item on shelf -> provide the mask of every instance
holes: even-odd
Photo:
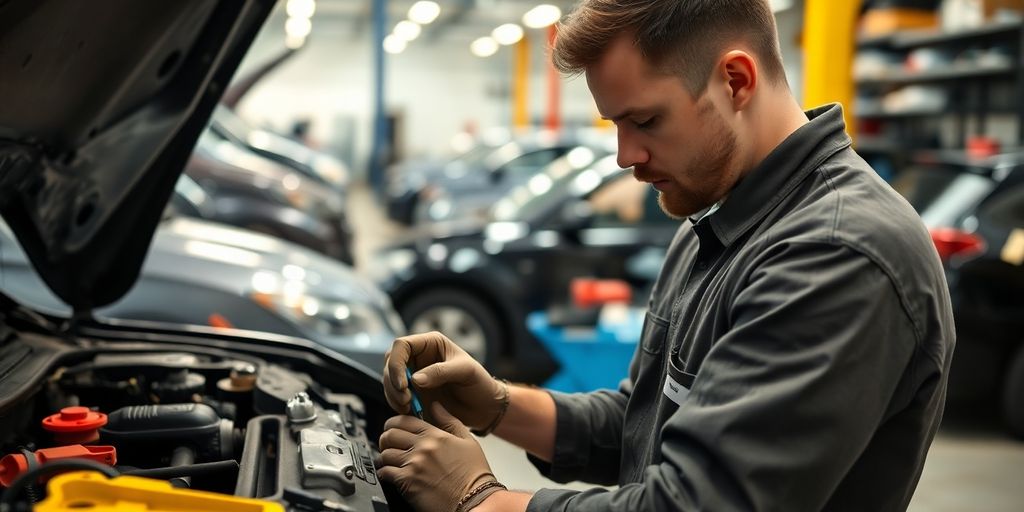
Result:
[[[885,95],[882,100],[882,110],[887,113],[920,113],[925,112],[930,113],[943,111],[947,107],[949,92],[941,86],[927,85],[911,85],[896,90]]]
[[[967,139],[966,144],[966,149],[969,156],[973,158],[983,158],[997,155],[1000,151],[1001,146],[999,140],[988,136],[972,136]]]
[[[907,7],[881,7],[868,9],[862,18],[860,31],[862,35],[870,37],[885,35],[899,30],[914,29],[924,29],[937,27],[939,22],[937,13],[933,10]]]
[[[1024,10],[1024,0],[944,0],[940,8],[940,16],[942,30],[962,30],[976,28],[992,22],[1004,22],[1021,21]]]
[[[1006,45],[998,45],[989,48],[983,52],[979,56],[977,64],[981,67],[996,68],[1007,68],[1014,65],[1014,57],[1012,49]]]
[[[891,74],[894,70],[898,70],[901,65],[900,55],[887,51],[870,49],[859,52],[854,59],[853,68],[853,75],[855,80],[860,80],[881,79]]]
[[[923,47],[912,50],[908,53],[904,63],[904,67],[907,72],[919,73],[939,70],[948,67],[953,60],[951,56],[948,52],[935,48],[927,47]]]

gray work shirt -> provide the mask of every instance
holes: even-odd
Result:
[[[680,226],[653,291],[638,350],[620,390],[568,395],[552,392],[558,415],[553,463],[531,458],[541,471],[559,483],[577,480],[621,486],[616,490],[539,490],[530,502],[529,510],[635,511],[639,510],[778,511],[847,510],[870,511],[902,510],[907,508],[941,417],[955,334],[948,291],[936,251],[916,212],[851,149],[840,106],[834,105],[807,112],[811,121],[789,137],[735,187],[718,211]]]

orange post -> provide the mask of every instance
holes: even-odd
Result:
[[[554,130],[558,130],[561,124],[560,107],[560,98],[561,78],[550,57],[547,61],[548,97],[547,114],[545,124],[547,129]],[[548,27],[548,48],[553,49],[557,39],[557,29],[555,24]]]
[[[528,105],[529,55],[530,48],[528,38],[524,36],[515,46],[514,70],[513,107],[513,124],[515,128],[520,129],[526,128],[529,124]]]

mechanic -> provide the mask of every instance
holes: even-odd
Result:
[[[584,0],[559,28],[553,60],[563,73],[584,74],[600,113],[618,127],[618,163],[658,190],[662,210],[682,221],[651,296],[640,343],[620,390],[568,395],[496,381],[452,341],[437,332],[396,339],[387,359],[383,386],[390,405],[403,414],[409,412],[410,390],[404,370],[413,367],[412,386],[423,398],[430,423],[405,415],[389,419],[381,439],[381,478],[395,483],[417,509],[490,511],[763,510],[904,510],[908,506],[942,414],[954,334],[948,291],[937,254],[919,217],[852,149],[838,104],[803,112],[786,84],[773,15],[768,0]],[[618,484],[617,489],[510,491],[498,483],[470,429],[496,435],[526,450],[534,464],[552,480]]]

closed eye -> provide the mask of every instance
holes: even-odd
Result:
[[[639,122],[635,122],[636,127],[642,130],[644,130],[652,128],[656,121],[656,117],[651,117],[645,121]]]

